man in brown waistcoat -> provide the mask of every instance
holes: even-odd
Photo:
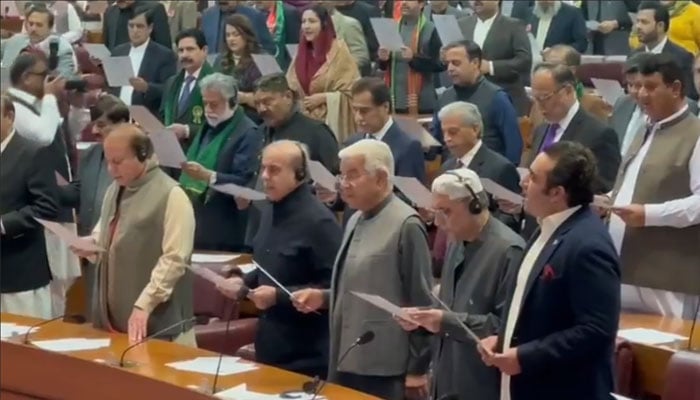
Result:
[[[656,54],[640,63],[642,86],[639,93],[640,106],[648,117],[647,125],[640,128],[623,159],[612,194],[614,207],[610,220],[609,229],[622,260],[622,309],[693,319],[696,313],[700,289],[700,252],[697,247],[700,242],[700,120],[689,112],[685,99],[684,72],[672,57],[662,54]]]
[[[124,124],[114,128],[104,142],[104,157],[114,181],[105,194],[100,218],[90,238],[106,252],[98,254],[75,251],[82,257],[96,259],[98,288],[95,321],[96,327],[113,331],[128,332],[129,339],[133,343],[183,320],[191,320],[158,335],[159,338],[176,341],[181,344],[196,346],[192,323],[192,278],[187,268],[193,248],[195,221],[191,201],[177,183],[163,172],[153,158],[153,147],[146,134],[134,125]]]

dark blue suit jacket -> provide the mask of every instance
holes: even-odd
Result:
[[[620,270],[618,256],[604,223],[585,205],[567,219],[553,234],[540,253],[528,278],[521,308],[510,347],[516,347],[522,373],[511,377],[511,400],[611,400],[610,392],[614,390],[613,369],[613,355],[620,310]],[[505,322],[499,335],[499,343],[503,340]],[[528,249],[533,245],[531,239]]]
[[[562,3],[560,9],[552,19],[544,44],[544,48],[551,47],[555,45],[562,44],[571,46],[581,53],[586,51],[588,44],[587,31],[584,18],[580,8],[568,4]],[[532,13],[529,21],[532,33],[536,38],[539,22],[539,18]]]
[[[381,140],[390,147],[394,158],[395,166],[395,175],[405,177],[414,177],[424,184],[426,181],[426,176],[423,149],[421,142],[404,132],[394,121]],[[345,141],[344,148],[364,138],[362,134],[354,134]]]
[[[204,33],[208,47],[209,54],[213,54],[220,53],[225,43],[225,31],[221,30],[221,23],[222,15],[219,5],[208,8],[202,12],[201,26]],[[256,37],[262,48],[267,52],[272,55],[276,54],[276,48],[266,24],[266,21],[262,13],[250,7],[240,5],[236,7],[235,13],[244,15],[249,19],[255,32]]]

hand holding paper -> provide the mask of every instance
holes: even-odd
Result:
[[[319,162],[314,160],[310,160],[308,164],[309,172],[312,178],[315,183],[332,192],[336,192],[337,179],[331,172],[326,169],[324,165]]]
[[[42,220],[44,219],[35,218],[35,220],[70,246],[82,251],[94,253],[98,252],[102,252],[105,250],[85,238],[78,237],[76,233],[72,232],[60,224],[52,221]]]
[[[166,130],[159,130],[161,131],[153,132],[148,135],[153,145],[154,151],[158,159],[159,164],[162,166],[180,169],[183,163],[187,162],[187,159],[177,138],[173,132]]]
[[[118,57],[111,57],[103,61],[103,69],[104,69],[108,84],[111,87],[118,87],[131,86],[130,79],[135,77],[130,57],[126,56],[120,56]]]
[[[419,208],[426,209],[426,210],[431,208],[432,196],[430,191],[414,177],[406,177],[394,176],[393,181],[397,188],[412,202]]]
[[[390,51],[400,51],[404,44],[399,32],[399,28],[397,22],[390,18],[370,18],[370,22],[380,47],[384,48]]]
[[[389,301],[378,295],[374,295],[355,291],[351,291],[352,294],[365,301],[387,312],[393,316],[399,317],[407,321],[415,323],[411,318],[406,312],[405,310]]]

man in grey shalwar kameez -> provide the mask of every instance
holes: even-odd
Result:
[[[477,174],[471,170],[464,168],[446,172],[432,182],[433,206],[436,213],[436,222],[452,236],[445,261],[438,297],[453,311],[445,311],[438,305],[432,309],[406,308],[406,312],[414,323],[398,320],[406,330],[413,331],[420,326],[436,335],[432,352],[433,366],[433,379],[432,383],[433,399],[439,399],[448,395],[455,395],[460,399],[499,400],[500,376],[498,371],[485,365],[477,350],[477,344],[468,335],[458,322],[462,322],[482,338],[488,337],[498,330],[507,293],[521,260],[525,244],[522,238],[489,213],[487,198]]]
[[[429,361],[429,336],[423,331],[406,333],[389,314],[350,293],[354,291],[378,295],[397,305],[419,307],[431,305],[430,288],[431,260],[426,231],[417,212],[393,194],[394,160],[390,149],[384,142],[365,138],[340,151],[341,195],[347,205],[358,211],[349,219],[334,267],[330,290],[304,289],[294,293],[295,303],[301,313],[328,307],[330,316],[330,355],[328,381],[388,400],[403,400],[406,392],[427,395],[427,372]],[[366,331],[374,332],[374,340],[355,348],[340,364],[340,356]]]

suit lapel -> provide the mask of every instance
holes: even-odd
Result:
[[[501,27],[502,17],[499,13],[495,19],[485,38],[483,45],[482,50],[489,49],[493,48],[498,46],[501,32],[500,33]]]
[[[151,57],[153,51],[153,47],[154,45],[152,40],[150,40],[145,50],[143,59],[140,66],[137,76],[142,77],[144,77],[148,67],[149,63],[148,61]],[[148,79],[144,78],[142,79],[146,80]]]
[[[476,15],[470,17],[462,19],[459,22],[460,28],[465,38],[473,40],[474,35],[474,31],[476,24]]]
[[[558,141],[575,141],[576,134],[578,126],[583,122],[583,116],[582,111],[579,107],[579,109],[574,116]]]
[[[485,144],[484,146],[483,142],[481,146],[474,156],[468,166],[468,168],[472,170],[478,174],[476,175],[482,176],[481,171],[482,173],[482,167],[485,161],[485,157],[486,153]]]
[[[530,25],[530,31],[535,38],[537,37],[537,35],[539,24],[539,18],[536,16],[532,15],[532,22]],[[552,23],[552,25],[554,21],[553,19]]]
[[[445,263],[446,270],[444,271],[446,279],[442,279],[441,290],[442,294],[441,298],[452,308],[454,307],[454,302],[457,291],[457,280],[456,271],[464,261],[464,256],[465,248],[462,242],[454,242],[448,245],[448,257]]]
[[[541,125],[535,133],[535,136],[533,140],[533,145],[531,151],[532,155],[531,160],[534,160],[535,156],[539,153],[549,124],[545,122],[545,124]]]

